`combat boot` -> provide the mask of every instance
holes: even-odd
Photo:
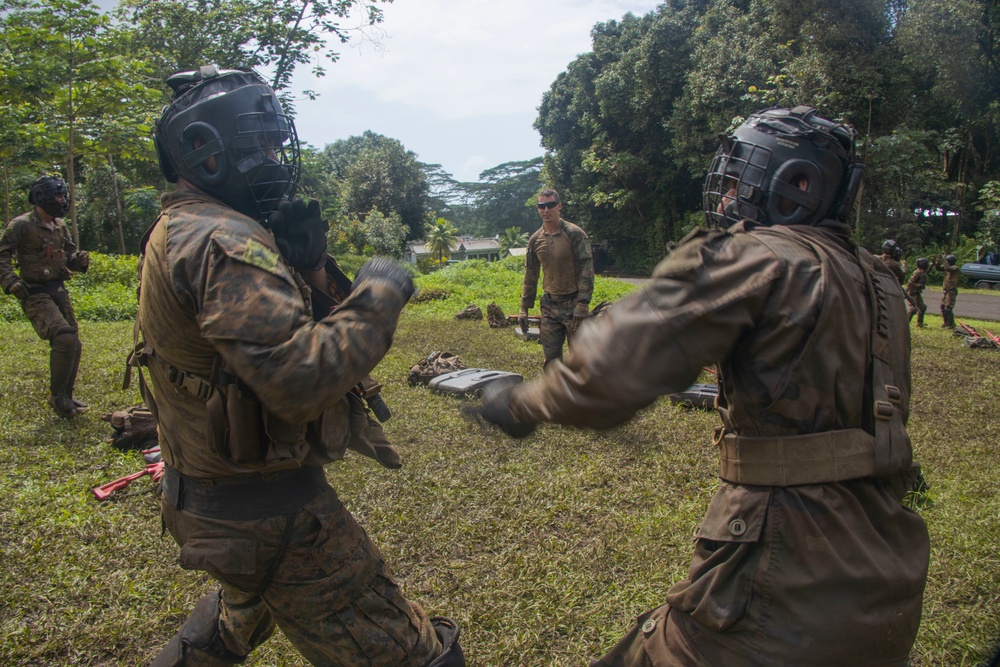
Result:
[[[915,325],[919,328],[924,328],[924,324],[923,320],[924,316],[924,313],[920,312],[917,316],[917,325]]]
[[[75,406],[78,414],[86,411],[90,408],[88,404],[73,397],[76,379],[82,354],[82,346],[77,338],[73,361],[67,382],[66,392]]]
[[[464,658],[464,654],[459,644],[459,629],[456,623],[449,618],[437,616],[430,619],[433,627],[442,645],[442,652],[426,667],[465,667],[466,663]]]
[[[225,647],[218,629],[220,610],[221,590],[204,595],[198,602],[179,632],[173,637],[150,664],[150,667],[221,667],[242,663],[246,658],[230,651]]]
[[[60,394],[56,395],[50,395],[47,400],[48,403],[62,419],[71,419],[77,415],[77,409],[75,403],[65,394]]]

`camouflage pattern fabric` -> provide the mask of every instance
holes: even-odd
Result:
[[[546,364],[554,360],[562,358],[564,343],[570,342],[578,322],[573,318],[573,312],[578,302],[575,295],[562,299],[557,299],[545,293],[540,301],[541,318],[539,328],[539,340],[542,345]]]
[[[223,586],[220,628],[227,649],[244,656],[269,637],[276,624],[310,664],[349,667],[364,665],[425,667],[442,649],[426,613],[417,605],[406,600],[391,577],[379,551],[330,487],[326,487],[295,516],[289,542],[268,586],[260,596],[256,591],[279,551],[285,531],[285,516],[253,521],[231,521],[212,519],[175,509],[163,499],[162,512],[166,526],[181,548],[181,567],[206,571]]]
[[[509,406],[515,420],[531,423],[543,421],[599,428],[617,426],[663,395],[687,389],[705,367],[719,363],[719,411],[725,433],[768,441],[845,429],[873,430],[872,392],[865,387],[871,366],[872,312],[865,294],[866,277],[858,258],[875,268],[885,308],[877,321],[890,342],[885,357],[900,395],[891,408],[905,424],[910,396],[910,344],[902,290],[885,290],[880,283],[894,281],[888,270],[852,243],[848,225],[830,220],[815,226],[761,227],[744,220],[725,231],[696,230],[660,264],[647,284],[579,331],[563,363],[549,366],[539,380],[512,389]],[[598,665],[905,665],[918,628],[929,557],[929,540],[923,519],[900,503],[904,471],[895,476],[787,486],[759,486],[721,482],[700,526],[687,576],[666,594],[671,623],[655,622],[646,634],[642,617],[625,642]]]
[[[450,352],[433,352],[425,358],[420,360],[417,364],[413,365],[408,373],[408,382],[411,386],[416,385],[427,385],[433,378],[448,372],[466,369],[466,365],[459,357]]]
[[[594,282],[593,262],[589,239],[581,228],[565,220],[560,220],[560,230],[555,234],[546,233],[543,226],[531,235],[526,252],[526,265],[521,298],[521,307],[529,311],[535,304],[539,278],[544,270],[543,291],[557,298],[575,297],[576,301],[589,304],[592,297]]]
[[[487,319],[488,323],[491,328],[505,328],[511,325],[502,309],[495,303],[491,303],[487,305]]]
[[[21,307],[40,339],[49,341],[57,334],[77,331],[78,327],[73,308],[63,282],[72,276],[68,265],[79,255],[64,223],[59,219],[53,219],[53,229],[44,228],[36,211],[32,210],[10,221],[0,241],[0,287],[7,290],[19,280],[25,281],[31,295],[20,301]],[[19,267],[20,276],[13,268],[15,256]]]
[[[271,234],[255,221],[183,184],[163,197],[163,211],[153,227],[140,262],[139,320],[155,396],[162,458],[168,466],[189,477],[223,484],[237,478],[326,463],[351,439],[348,392],[369,373],[389,349],[404,299],[397,286],[374,277],[360,281],[336,311],[316,323],[312,318],[310,291],[280,256]],[[324,665],[426,665],[442,648],[424,613],[400,594],[374,545],[330,489],[325,489],[295,515],[284,555],[276,561],[286,524],[285,517],[247,521],[218,520],[175,509],[166,498],[160,503],[165,523],[180,546],[182,567],[205,571],[224,585],[220,629],[230,651],[243,655],[267,637],[274,622],[309,661]],[[221,360],[259,400],[258,413],[240,428],[261,430],[257,437],[268,446],[259,458],[239,462],[212,444],[206,400],[179,386],[169,367],[183,371],[183,381],[210,377]],[[273,563],[279,563],[270,584],[258,597],[258,587]],[[321,434],[320,440],[303,438],[307,423]]]
[[[483,314],[478,305],[471,304],[455,315],[455,319],[464,320],[464,319],[475,320],[483,320]]]

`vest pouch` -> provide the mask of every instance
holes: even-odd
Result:
[[[350,422],[351,418],[351,407],[348,399],[345,395],[331,407],[323,412],[320,417],[307,425],[305,436],[310,448],[308,463],[321,465],[326,463],[343,459],[351,436]]]
[[[262,420],[262,408],[254,393],[246,389],[241,389],[238,383],[225,386],[225,411],[227,427],[226,440],[228,456],[234,463],[251,466],[263,465],[265,459],[265,443],[262,437],[264,430]]]
[[[292,424],[281,419],[272,413],[263,410],[263,422],[264,430],[270,442],[264,455],[268,464],[290,459],[300,460],[304,454],[304,450],[308,448],[306,438],[307,424]]]

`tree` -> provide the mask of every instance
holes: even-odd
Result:
[[[439,263],[443,260],[445,254],[449,254],[454,248],[457,242],[459,232],[452,224],[443,218],[438,218],[434,224],[427,224],[426,229],[427,239],[426,244],[431,253],[436,255]]]
[[[422,167],[413,152],[405,149],[401,142],[367,130],[363,135],[351,137],[326,146],[323,152],[330,177],[339,183],[342,202],[347,215],[361,218],[374,208],[388,215],[395,213],[406,227],[408,240],[416,238],[422,233],[425,214],[428,209],[428,197],[429,187]]]
[[[122,135],[134,135],[147,115],[141,110],[150,109],[161,94],[143,83],[144,66],[140,61],[120,52],[120,33],[90,0],[16,0],[0,5],[4,12],[0,21],[3,32],[3,66],[0,70],[0,89],[7,91],[7,102],[22,123],[31,125],[31,132],[26,135],[38,148],[38,160],[47,172],[53,163],[63,163],[69,188],[71,228],[74,240],[79,243],[76,206],[76,171],[86,153],[100,150],[113,161],[114,151],[121,151]]]
[[[367,30],[383,21],[382,11],[377,3],[390,0],[123,0],[117,12],[120,19],[134,26],[129,48],[150,54],[154,60],[159,80],[178,70],[193,69],[212,62],[228,67],[245,67],[261,71],[279,93],[286,90],[298,65],[312,63],[312,74],[323,77],[326,71],[323,61],[334,63],[339,57],[337,51],[327,44],[346,44],[354,35],[371,38]],[[344,27],[341,20],[363,13],[362,25],[355,28]],[[281,94],[282,101],[288,111],[292,109],[291,95]],[[317,96],[312,90],[301,91],[312,100]],[[313,61],[319,53],[321,60]]]
[[[513,226],[506,229],[503,235],[501,235],[498,242],[501,258],[508,257],[512,248],[519,248],[526,247],[529,240],[529,235],[521,231],[519,227]]]
[[[529,160],[508,162],[480,172],[480,182],[474,194],[475,207],[474,222],[466,232],[485,237],[492,236],[512,227],[521,232],[531,231],[538,226],[538,216],[534,209],[534,197],[542,186],[541,173],[543,158],[541,156]]]
[[[372,209],[365,218],[362,227],[365,232],[367,242],[373,249],[376,255],[388,256],[400,258],[407,230],[400,220],[398,214],[394,213],[387,216],[382,214],[378,209]]]

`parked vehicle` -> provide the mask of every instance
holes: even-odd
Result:
[[[973,282],[976,288],[1000,290],[1000,265],[987,264],[981,263],[965,263],[960,267],[961,274]]]

